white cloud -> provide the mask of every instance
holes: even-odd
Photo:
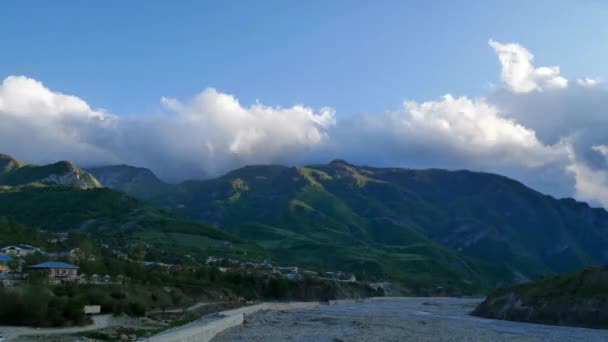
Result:
[[[588,77],[584,77],[586,78],[581,78],[577,79],[577,83],[581,86],[586,87],[594,87],[596,86],[601,82],[597,79],[590,78]]]
[[[606,145],[594,145],[593,147],[592,145],[592,150],[593,150],[599,153],[603,156],[608,159],[608,146]]]
[[[577,198],[584,200],[602,204],[608,207],[608,170],[593,168],[588,165],[584,162],[576,161],[567,167],[567,169],[575,178],[575,193]],[[608,146],[604,145],[595,145],[590,148],[604,157],[608,163]]]
[[[91,162],[98,161],[111,162],[116,160],[111,153],[101,148],[93,141],[88,141],[87,136],[98,133],[100,128],[108,126],[113,117],[101,111],[92,110],[86,102],[77,97],[51,91],[40,82],[23,76],[11,76],[6,78],[0,86],[0,146],[5,153],[12,153],[21,158],[37,162],[50,162],[59,159],[74,159],[84,162]]]
[[[506,86],[512,91],[516,93],[526,93],[534,91],[542,91],[546,89],[565,88],[568,86],[568,80],[560,75],[560,68],[556,66],[536,68],[533,63],[534,59],[534,55],[521,45],[513,43],[504,44],[490,39],[489,43],[494,49],[498,55],[502,68],[502,79]]]
[[[567,167],[567,171],[571,173],[575,178],[575,195],[578,199],[603,204],[604,206],[608,205],[608,171],[594,169],[583,163],[578,162],[572,164]]]
[[[491,162],[503,161],[511,163],[516,163],[531,167],[539,166],[563,157],[565,150],[559,146],[545,146],[537,138],[534,131],[523,126],[511,120],[500,116],[499,109],[488,103],[484,99],[472,100],[466,97],[455,98],[447,94],[441,101],[432,101],[419,104],[414,102],[406,102],[404,111],[401,116],[403,127],[407,129],[406,135],[422,139],[426,136],[434,139],[441,140],[446,144],[445,148],[457,149],[469,159],[487,159]]]
[[[82,99],[50,90],[38,81],[22,76],[9,76],[0,87],[0,144],[4,152],[31,162],[48,162],[60,159],[69,159],[81,164],[128,163],[150,167],[165,177],[173,179],[186,177],[214,175],[248,163],[290,162],[328,141],[327,129],[335,124],[335,114],[331,108],[322,108],[319,112],[302,105],[285,108],[268,106],[258,103],[248,107],[242,106],[235,97],[208,88],[189,101],[182,103],[176,99],[162,98],[161,103],[169,112],[162,115],[127,117],[117,117],[92,108]]]
[[[93,111],[86,102],[77,97],[51,91],[40,82],[33,79],[22,76],[10,76],[5,79],[0,87],[0,111],[6,115],[35,116],[39,114],[49,116],[69,115],[70,114],[102,118],[106,115],[99,111]]]

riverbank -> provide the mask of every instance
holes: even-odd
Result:
[[[602,266],[543,278],[535,281],[495,290],[475,310],[472,314],[481,317],[533,323],[566,326],[575,326],[591,328],[608,328],[608,267]]]
[[[241,326],[245,321],[245,317],[247,317],[261,311],[266,312],[296,310],[306,310],[315,308],[321,304],[315,302],[292,302],[288,303],[262,303],[229,310],[222,311],[215,314],[205,316],[200,319],[179,327],[164,331],[145,340],[149,342],[180,342],[189,341],[206,342],[211,340],[220,333],[230,328]]]

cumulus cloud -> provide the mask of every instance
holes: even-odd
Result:
[[[593,150],[599,153],[608,161],[608,146],[606,145],[594,145],[593,147],[592,145],[592,150]]]
[[[34,116],[42,112],[44,116],[57,117],[63,115],[70,115],[92,117],[103,119],[105,114],[99,111],[93,111],[86,102],[77,97],[51,91],[40,82],[23,76],[10,76],[5,79],[0,87],[0,111],[6,115],[23,116]]]
[[[542,91],[546,89],[566,88],[569,81],[560,75],[560,68],[556,66],[536,68],[533,63],[534,59],[534,55],[521,45],[513,43],[504,44],[490,39],[489,43],[494,49],[498,55],[499,60],[502,66],[502,80],[514,93],[526,93],[534,91]]]
[[[340,141],[341,154],[362,162],[373,157],[369,155],[361,155],[366,151],[389,162],[415,161],[419,166],[460,167],[516,166],[533,168],[564,161],[568,158],[568,148],[565,144],[545,145],[536,136],[534,131],[500,115],[500,109],[483,99],[472,99],[447,95],[438,100],[420,103],[414,102],[405,102],[402,110],[381,115],[369,115],[352,120],[348,125],[340,127],[341,132],[335,133]],[[350,149],[356,142],[348,140],[350,136],[354,139],[365,139],[366,149]]]
[[[315,109],[300,105],[281,107],[257,103],[243,106],[235,96],[209,88],[189,99],[161,98],[161,114],[128,117],[116,115],[92,108],[82,99],[49,89],[38,81],[22,76],[9,76],[0,87],[0,152],[10,153],[28,162],[48,162],[67,158],[85,166],[122,163],[148,167],[165,179],[174,180],[215,176],[246,164],[278,163],[297,164],[325,162],[333,158],[344,158],[355,163],[381,166],[463,168],[501,173],[521,180],[539,190],[560,196],[569,196],[608,205],[608,142],[604,129],[608,124],[608,93],[596,79],[582,77],[571,83],[561,75],[559,67],[535,67],[533,54],[519,44],[490,41],[501,63],[503,87],[494,88],[487,96],[475,98],[449,95],[430,101],[405,101],[402,108],[381,113],[356,115],[338,123],[332,108]]]
[[[584,77],[586,78],[581,78],[577,79],[577,83],[582,86],[585,87],[594,87],[596,86],[601,82],[597,79],[590,78],[588,77]]]
[[[286,108],[267,106],[260,103],[245,107],[233,96],[210,89],[205,90],[184,104],[176,99],[162,98],[161,103],[167,111],[161,115],[130,117],[121,117],[94,110],[82,99],[50,90],[40,82],[23,76],[9,76],[0,87],[0,144],[3,150],[27,161],[48,162],[58,159],[70,159],[85,165],[112,163],[128,163],[150,167],[166,178],[177,179],[196,176],[201,177],[213,175],[250,163],[290,162],[327,141],[327,129],[335,123],[335,113],[330,107],[316,111],[303,105]]]
[[[572,174],[576,180],[575,185],[575,196],[579,199],[601,204],[605,206],[608,204],[608,172],[592,168],[583,163],[573,163],[566,168]]]
[[[65,159],[73,157],[85,163],[99,161],[112,162],[111,153],[105,151],[92,141],[88,141],[87,136],[91,134],[97,134],[100,128],[105,127],[112,116],[100,111],[93,110],[87,103],[77,97],[51,91],[40,82],[23,76],[11,76],[6,78],[0,86],[0,146],[4,152],[15,154],[22,158],[38,162],[46,162],[55,161],[59,158]]]

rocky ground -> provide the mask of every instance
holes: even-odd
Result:
[[[441,298],[404,298],[385,301],[377,301],[355,304],[324,305],[315,309],[284,311],[264,311],[248,316],[243,326],[227,330],[216,337],[212,342],[245,341],[294,341],[298,342],[319,341],[348,342],[377,341],[572,341],[601,341],[608,340],[608,330],[600,330],[551,326],[485,319],[468,315],[482,301],[478,299]]]

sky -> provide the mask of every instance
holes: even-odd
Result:
[[[247,164],[271,163],[300,164],[326,162],[336,157],[366,165],[479,170],[504,174],[544,192],[560,197],[570,196],[599,205],[608,205],[608,136],[604,133],[608,120],[608,94],[603,80],[608,79],[608,2],[588,0],[538,1],[257,1],[184,1],[172,2],[126,1],[76,2],[6,1],[0,4],[0,150],[28,162],[41,163],[68,158],[84,166],[123,163],[147,167],[168,181],[211,177]]]

